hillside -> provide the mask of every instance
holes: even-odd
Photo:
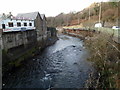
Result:
[[[55,27],[64,26],[80,25],[84,27],[92,26],[90,27],[93,27],[95,23],[96,23],[100,20],[99,19],[100,3],[94,3],[92,4],[88,7],[84,9],[81,11],[74,13],[75,12],[71,12],[67,14],[61,13],[55,17],[47,17],[48,25],[49,26]],[[104,27],[112,27],[113,25],[117,25],[118,15],[118,2],[102,2],[101,5],[101,23],[102,23]],[[90,13],[89,11],[90,9]],[[89,16],[90,14],[90,18]]]

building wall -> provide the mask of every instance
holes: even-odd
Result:
[[[34,21],[32,20],[21,20],[11,19],[10,18],[0,21],[0,29],[2,29],[2,24],[5,24],[5,29],[3,29],[3,32],[7,32],[16,31],[21,31],[21,28],[25,28],[23,29],[28,30],[35,29],[34,25]],[[8,23],[13,23],[13,27],[9,27]],[[17,22],[21,23],[21,26],[17,26]],[[24,23],[27,23],[27,26],[24,26]],[[33,26],[29,26],[29,23],[33,24],[31,25]]]
[[[0,49],[3,49],[2,38],[2,29],[0,29]]]
[[[46,43],[47,37],[47,25],[45,17],[43,20],[40,15],[41,14],[38,14],[35,20],[35,24],[37,36],[37,41],[39,42],[37,42],[39,47],[41,48],[45,48],[43,47],[45,46],[47,42]]]
[[[42,41],[42,34],[43,36],[42,32],[43,34],[42,27],[42,20],[39,14],[38,14],[36,18],[34,23],[35,23],[36,30],[37,36],[37,41]]]
[[[43,26],[43,39],[46,40],[47,38],[47,22],[44,16],[43,20],[43,24],[42,22]]]
[[[26,45],[31,44],[36,42],[36,35],[35,30],[33,30],[31,31],[20,32],[16,32],[12,33],[14,32],[8,33],[3,33],[2,38],[2,43],[3,49],[7,50],[11,48],[17,47],[21,45]]]
[[[31,31],[18,32],[4,33],[2,35],[2,47],[3,45],[2,50],[2,61],[3,65],[7,64],[11,62],[13,62],[18,59],[20,58],[24,59],[26,56],[27,58],[29,53],[29,56],[32,56],[31,51],[32,49],[32,51],[35,50],[37,43],[36,33],[35,30],[33,30]]]
[[[34,27],[34,21],[32,20],[17,20],[8,18],[8,19],[0,21],[0,27],[2,30],[2,26],[1,28],[2,24],[5,24],[7,29],[8,27],[9,29],[15,27],[13,28],[19,28],[17,26],[17,22],[20,22],[21,24],[20,28],[21,27],[29,27],[29,23],[32,23],[32,27]],[[9,27],[8,22],[13,22],[13,26],[14,25],[13,27]],[[24,23],[27,23],[27,26],[24,26]]]
[[[1,32],[4,30],[0,30],[0,50],[2,47],[2,55],[0,55],[0,58],[2,58],[2,64],[3,68],[2,70],[4,73],[10,71],[8,70],[12,70],[12,68],[17,67],[22,64],[23,61],[25,60],[29,60],[29,58],[31,58],[35,55],[40,54],[41,50],[48,46],[49,45],[54,44],[57,39],[57,37],[50,36],[52,35],[52,31],[47,31],[47,26],[46,19],[42,19],[39,13],[38,14],[35,20],[34,19],[34,24],[36,28],[36,29],[28,31],[24,31],[8,32]]]
[[[38,45],[40,48],[44,47],[46,42],[45,42],[47,38],[47,30],[46,19],[42,20],[42,19],[39,13],[38,14],[35,20],[34,19],[34,24],[36,28],[36,29],[31,31],[17,32],[13,32],[3,33],[3,36],[1,42],[1,46],[2,48],[7,50],[8,49],[16,47],[21,45],[25,45],[35,41]],[[13,19],[12,21],[14,21]]]

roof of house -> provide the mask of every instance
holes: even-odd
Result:
[[[42,19],[44,19],[45,17],[45,21],[46,19],[45,14],[40,14]]]
[[[40,12],[33,12],[29,13],[22,13],[17,15],[16,18],[20,18],[24,17],[25,18],[29,18],[35,20],[37,16],[39,13]]]
[[[0,14],[0,20],[4,20],[12,17],[14,15],[10,14]]]
[[[44,18],[45,14],[40,14],[42,19]]]

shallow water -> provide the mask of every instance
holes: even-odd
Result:
[[[24,67],[12,74],[8,75],[8,77],[3,79],[3,87],[8,88],[47,88],[45,89],[52,88],[81,88],[85,87],[85,84],[89,74],[93,69],[93,68],[90,62],[86,60],[88,58],[89,54],[87,50],[85,48],[83,44],[84,44],[84,42],[77,38],[69,36],[63,35],[59,35],[59,40],[53,45],[46,48],[41,54],[30,60],[29,61]]]

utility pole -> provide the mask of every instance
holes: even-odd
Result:
[[[90,5],[88,9],[89,21],[89,25],[87,26],[88,32],[89,37],[90,35]]]
[[[100,5],[99,14],[99,24],[101,21],[101,3],[100,1]]]
[[[100,8],[99,9],[99,28],[101,26],[101,22],[100,24],[101,20],[101,1],[99,4]],[[100,33],[100,29],[98,28],[99,33]]]
[[[88,10],[89,16],[89,27],[88,25],[89,35],[90,33],[90,5]]]
[[[78,26],[80,24],[79,15],[78,13]]]
[[[90,20],[90,13],[91,15],[90,10],[90,6],[89,9],[89,22]]]
[[[66,27],[67,25],[68,27],[68,15],[66,19],[67,19]]]

